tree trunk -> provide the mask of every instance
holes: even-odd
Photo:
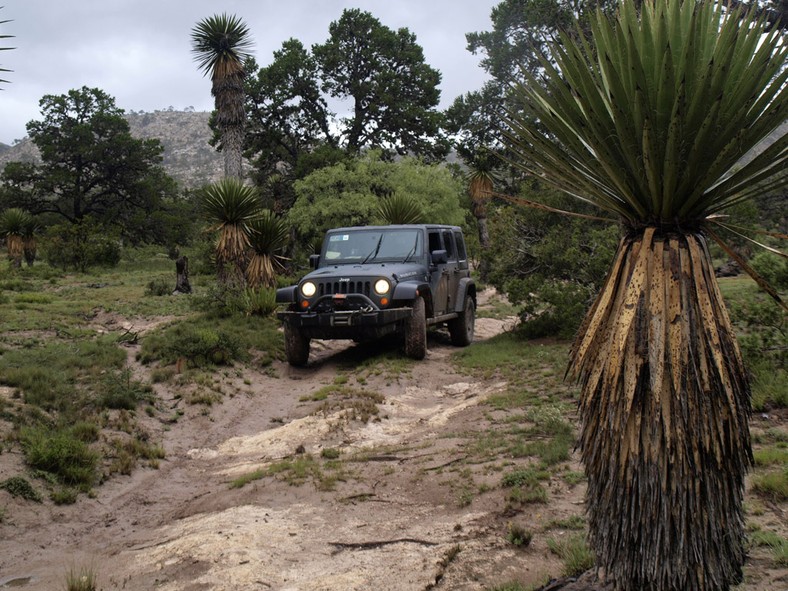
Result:
[[[748,424],[750,412],[750,391],[741,355],[718,287],[704,238],[701,234],[660,233],[651,227],[622,239],[610,276],[581,327],[571,353],[572,373],[580,379],[582,390],[579,405],[582,420],[580,446],[588,480],[589,538],[600,565],[616,590],[722,590],[739,583],[745,554],[742,504],[745,474],[752,461]]]
[[[174,291],[177,293],[181,293],[188,294],[192,291],[189,280],[188,259],[186,256],[181,256],[176,261],[176,286]]]
[[[481,249],[479,270],[482,281],[486,281],[489,273],[489,251],[490,241],[487,220],[486,216],[484,217],[478,217],[477,220],[479,239]]]
[[[222,133],[222,147],[224,158],[225,177],[239,179],[243,179],[242,161],[243,125],[232,125],[225,128]]]

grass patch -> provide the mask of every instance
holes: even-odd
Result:
[[[0,488],[5,490],[15,497],[19,497],[31,501],[39,503],[42,502],[42,496],[31,484],[27,479],[21,476],[14,476],[0,482]]]
[[[585,535],[577,533],[566,537],[562,539],[551,538],[546,541],[549,549],[562,560],[564,575],[571,577],[578,576],[589,569],[593,568],[595,561],[593,552],[588,546],[586,542]]]
[[[299,486],[304,484],[308,481],[312,481],[317,490],[324,491],[330,491],[334,490],[338,482],[347,481],[348,475],[343,464],[337,460],[331,459],[321,462],[308,454],[299,457],[282,460],[240,476],[229,483],[229,489],[240,488],[252,482],[270,477],[278,479],[292,486]]]
[[[533,538],[533,533],[522,526],[510,523],[508,529],[506,538],[509,543],[516,547],[523,548],[527,547],[531,542]]]
[[[81,567],[77,569],[72,566],[66,574],[65,581],[66,591],[96,591],[97,587],[97,576],[95,570],[91,567]]]
[[[782,447],[775,448],[771,447],[766,449],[755,450],[753,453],[755,464],[757,466],[764,466],[783,465],[788,464],[788,448]]]
[[[765,473],[754,476],[752,482],[752,487],[754,491],[763,496],[778,502],[782,502],[788,500],[788,466],[782,470]]]
[[[99,457],[85,442],[79,439],[69,427],[63,427],[51,429],[44,427],[23,427],[20,433],[20,438],[25,455],[25,461],[31,467],[53,474],[61,483],[76,487],[84,491],[88,490],[97,480],[97,472]]]
[[[750,535],[748,544],[752,547],[766,547],[770,549],[772,553],[774,562],[780,567],[784,567],[788,566],[788,540],[772,531],[757,530]]]

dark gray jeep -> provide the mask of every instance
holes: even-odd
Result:
[[[320,255],[310,256],[310,264],[314,269],[296,285],[277,290],[276,302],[289,304],[286,311],[277,313],[284,324],[286,357],[291,365],[302,366],[307,363],[311,339],[350,339],[361,341],[378,338],[388,334],[401,333],[405,338],[405,352],[410,358],[421,359],[426,355],[427,339],[426,326],[447,323],[453,345],[466,346],[473,340],[476,303],[476,288],[470,274],[463,234],[459,227],[440,225],[392,225],[339,228],[331,230],[326,234]]]

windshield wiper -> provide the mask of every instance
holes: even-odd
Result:
[[[419,234],[416,234],[416,239],[412,248],[407,255],[403,261],[403,263],[405,263],[409,262],[410,258],[416,253],[419,241]]]
[[[383,238],[384,234],[382,232],[373,251],[370,252],[361,263],[363,266],[368,260],[376,258],[378,254]]]

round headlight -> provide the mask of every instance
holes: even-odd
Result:
[[[375,292],[380,295],[386,294],[390,289],[390,283],[385,279],[380,279],[375,282],[374,287]]]
[[[301,292],[303,296],[309,298],[315,295],[316,291],[316,286],[312,281],[307,281],[301,285]]]

